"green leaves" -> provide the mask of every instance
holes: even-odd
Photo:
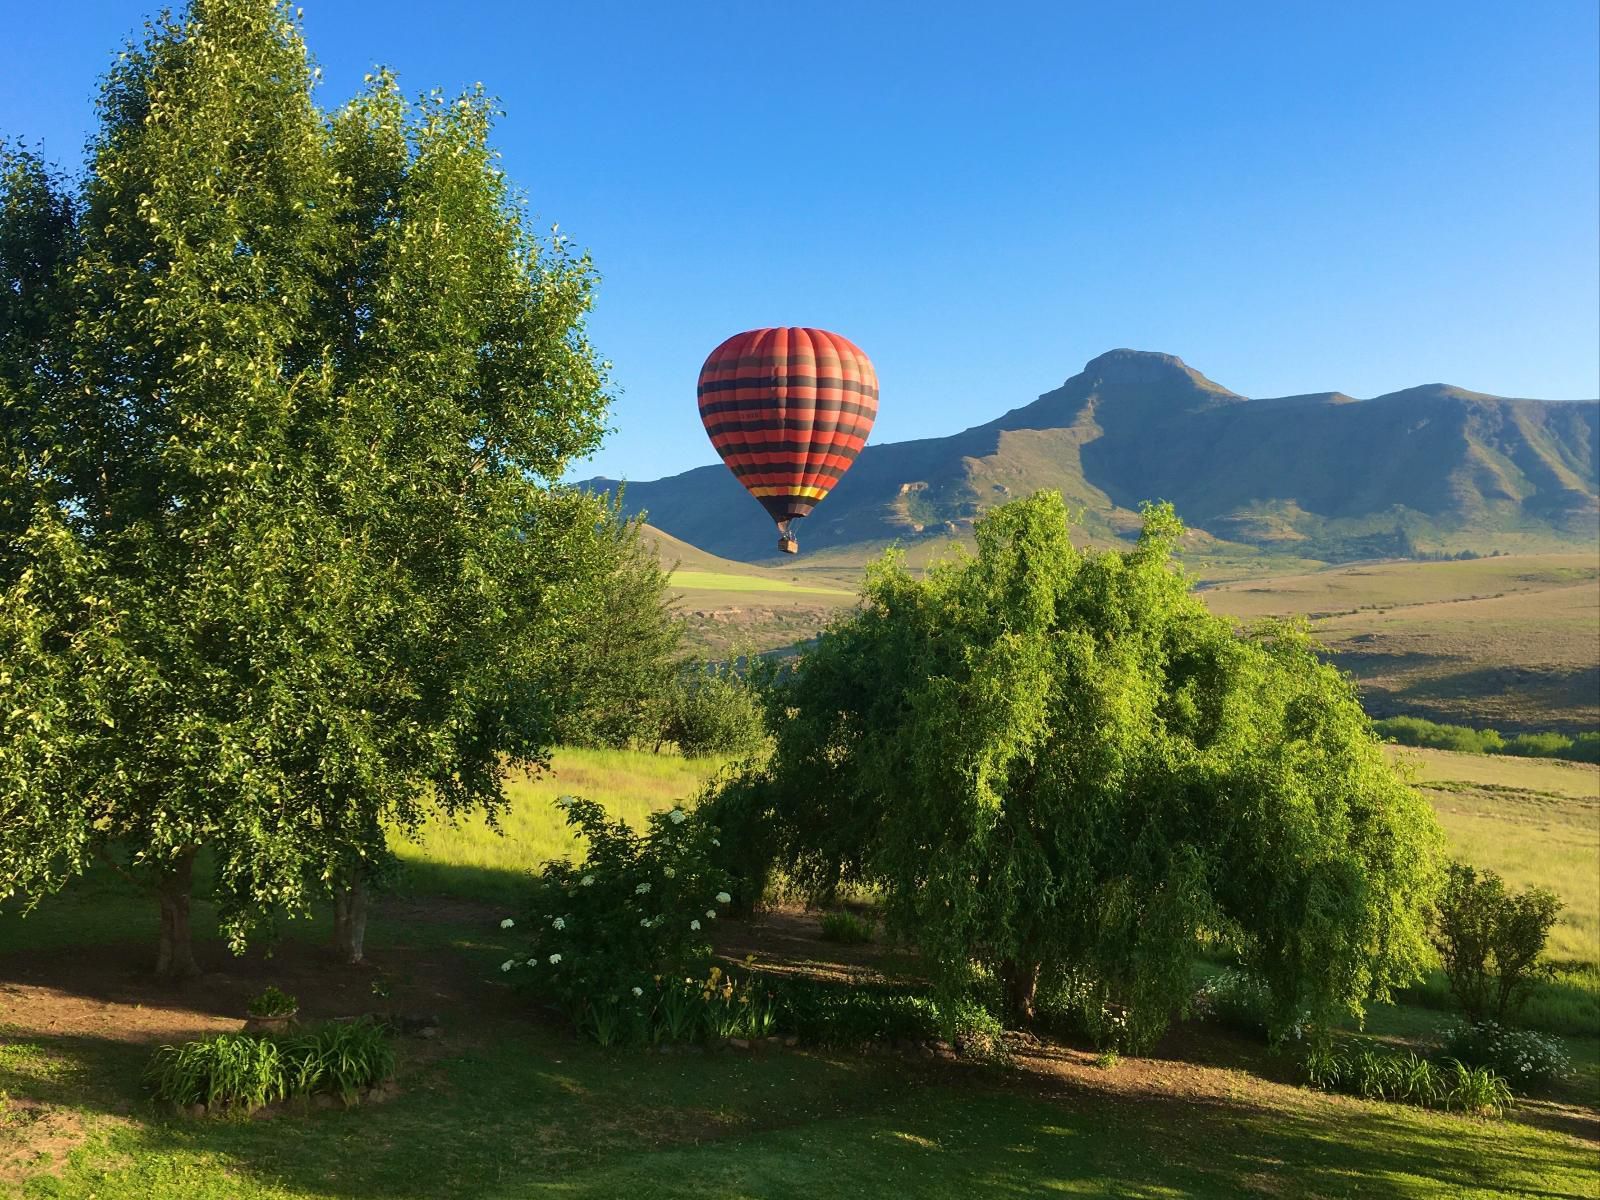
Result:
[[[569,554],[607,521],[601,504],[554,485],[571,457],[597,446],[604,424],[603,373],[581,331],[594,286],[588,261],[528,230],[488,143],[493,108],[483,93],[408,102],[386,72],[337,114],[320,112],[299,27],[276,0],[196,0],[179,16],[157,20],[108,72],[82,191],[70,196],[27,154],[0,153],[0,367],[0,643],[0,715],[4,728],[0,891],[54,887],[103,847],[150,874],[197,845],[211,849],[224,921],[236,945],[267,915],[301,910],[331,884],[384,871],[386,826],[415,827],[427,805],[495,810],[506,761],[540,762],[557,713],[537,695],[587,594],[575,581],[589,559]]]
[[[748,822],[752,794],[762,797],[780,859],[799,883],[821,897],[846,880],[882,888],[890,917],[959,990],[975,962],[1002,984],[1014,1017],[1029,1016],[1036,984],[1084,980],[1091,1017],[1113,1011],[1125,1045],[1148,1045],[1189,998],[1188,962],[1201,938],[1223,938],[1268,983],[1277,1028],[1308,1010],[1319,1020],[1412,977],[1426,956],[1422,917],[1436,881],[1439,834],[1424,803],[1389,771],[1348,681],[1320,663],[1302,629],[1270,626],[1242,639],[1194,598],[1168,558],[1182,528],[1169,506],[1147,506],[1145,531],[1132,550],[1081,553],[1070,544],[1068,512],[1058,495],[1043,493],[998,509],[977,526],[977,557],[952,560],[917,580],[891,559],[869,573],[863,612],[832,627],[773,696],[768,718],[777,742],[771,765],[734,782]]]

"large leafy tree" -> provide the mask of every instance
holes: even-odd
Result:
[[[965,983],[975,963],[1000,981],[1013,1018],[1031,1017],[1040,984],[1071,984],[1089,1016],[1138,1046],[1153,1039],[1189,996],[1189,961],[1202,941],[1224,940],[1269,981],[1283,1024],[1305,1011],[1324,1019],[1410,979],[1426,959],[1425,910],[1438,876],[1439,833],[1425,802],[1389,769],[1348,680],[1319,661],[1303,631],[1279,626],[1241,636],[1194,598],[1169,556],[1182,528],[1168,506],[1147,508],[1143,536],[1130,551],[1078,552],[1069,539],[1069,515],[1058,494],[1043,493],[998,509],[977,525],[977,551],[914,578],[891,557],[870,573],[863,611],[832,627],[773,694],[774,757],[755,777],[733,781],[728,799],[762,808],[765,834],[794,879],[816,894],[849,880],[881,888],[892,921],[917,942],[951,987]]]
[[[315,76],[293,18],[276,0],[195,0],[183,15],[158,21],[112,65],[100,94],[101,124],[80,189],[69,191],[22,151],[0,162],[0,303],[7,306],[0,342],[0,583],[8,601],[1,625],[0,890],[36,897],[99,856],[151,885],[161,898],[161,971],[192,972],[187,913],[193,865],[208,850],[226,928],[237,944],[263,914],[337,891],[344,953],[359,958],[362,886],[383,871],[386,828],[417,824],[425,804],[496,811],[507,764],[541,761],[559,705],[543,691],[592,587],[579,578],[615,520],[602,504],[553,482],[603,434],[603,372],[581,331],[595,280],[561,238],[535,238],[488,145],[493,106],[481,92],[408,101],[386,73],[331,117],[313,103]]]

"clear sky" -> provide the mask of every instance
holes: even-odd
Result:
[[[647,479],[715,460],[695,415],[694,382],[704,356],[731,332],[774,323],[822,326],[848,335],[875,360],[883,393],[875,442],[947,434],[1029,401],[1114,346],[1171,351],[1233,390],[1257,397],[1336,388],[1363,397],[1435,380],[1505,395],[1570,398],[1600,395],[1600,11],[1594,0],[1506,2],[1036,4],[591,2],[304,0],[306,38],[325,71],[324,104],[341,101],[375,62],[391,65],[411,90],[485,83],[508,111],[497,133],[507,169],[540,214],[589,247],[605,280],[591,328],[620,393],[607,446],[578,472]],[[152,5],[145,0],[6,3],[0,49],[0,133],[36,141],[64,166],[78,163],[98,73]]]

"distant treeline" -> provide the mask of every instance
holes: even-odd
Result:
[[[1470,753],[1565,759],[1592,763],[1600,762],[1600,732],[1587,732],[1571,736],[1553,732],[1523,733],[1507,736],[1494,729],[1481,729],[1438,723],[1417,717],[1400,716],[1375,720],[1375,727],[1380,735],[1401,744]]]

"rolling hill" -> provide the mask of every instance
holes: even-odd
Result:
[[[1362,401],[1337,392],[1252,400],[1220,386],[1172,355],[1121,349],[1097,356],[1062,386],[991,421],[951,436],[868,446],[844,480],[801,527],[802,553],[822,550],[830,563],[857,561],[880,546],[961,536],[985,509],[1042,487],[1057,488],[1083,513],[1084,535],[1097,541],[1126,535],[1137,528],[1139,503],[1147,499],[1171,499],[1201,544],[1326,562],[1432,551],[1550,550],[1593,544],[1600,529],[1600,402],[1507,399],[1434,383]],[[662,479],[627,483],[626,505],[666,533],[723,558],[755,563],[776,558],[770,522],[720,463]],[[587,480],[591,488],[611,490],[616,480]]]

